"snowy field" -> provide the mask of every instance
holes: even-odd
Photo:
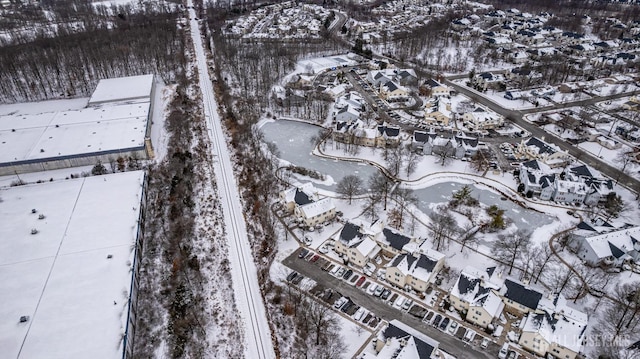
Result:
[[[0,300],[3,304],[0,310],[0,339],[6,357],[114,357],[122,355],[122,336],[127,326],[130,287],[144,172],[137,171],[109,175],[0,189],[0,216],[3,224],[0,228]],[[28,321],[19,323],[20,316],[28,316]]]

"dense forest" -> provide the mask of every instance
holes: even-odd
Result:
[[[0,77],[4,79],[0,84],[0,102],[5,103],[85,96],[92,92],[99,79],[113,77],[155,73],[166,82],[173,82],[184,69],[185,44],[182,27],[179,23],[180,12],[177,7],[157,6],[140,11],[128,6],[110,8],[96,7],[94,12],[82,6],[83,11],[57,16],[44,10],[29,12],[31,18],[12,16],[10,21],[2,20],[3,34],[10,34],[11,42],[3,46],[0,52]],[[38,21],[43,13],[56,19],[69,18],[73,20],[44,23]],[[24,25],[39,22],[31,29],[39,29],[22,37]]]

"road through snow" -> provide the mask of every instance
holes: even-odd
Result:
[[[245,340],[244,349],[244,358],[275,358],[275,353],[270,330],[262,297],[260,292],[256,269],[246,231],[246,225],[231,162],[229,153],[222,128],[212,84],[208,71],[206,57],[202,41],[201,35],[192,0],[188,0],[191,34],[195,49],[199,79],[199,85],[201,89],[207,128],[215,160],[213,166],[216,181],[222,205],[227,239],[230,248],[229,257],[236,305],[244,323],[243,331]]]

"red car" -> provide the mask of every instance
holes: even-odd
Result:
[[[365,276],[361,276],[356,283],[356,287],[361,287],[365,281],[366,279],[366,277]]]
[[[317,254],[313,256],[310,261],[313,263],[314,263],[319,259],[319,255]]]

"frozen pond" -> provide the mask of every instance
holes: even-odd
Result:
[[[315,170],[333,179],[333,185],[326,185],[315,183],[316,187],[333,190],[335,186],[343,177],[353,174],[360,176],[360,177],[366,185],[370,176],[378,170],[373,166],[366,164],[361,164],[350,162],[340,161],[322,158],[315,156],[311,153],[313,146],[311,138],[317,135],[321,127],[301,122],[284,120],[279,120],[266,123],[261,127],[264,136],[264,140],[275,144],[280,152],[279,157],[284,160],[301,167]]]
[[[505,210],[505,216],[511,219],[518,228],[533,230],[553,222],[554,218],[538,212],[520,207],[519,205],[509,200],[501,200],[501,195],[488,190],[478,188],[476,185],[469,185],[472,190],[471,196],[475,197],[482,203],[489,206],[494,204],[500,208]],[[431,205],[440,203],[447,202],[451,199],[453,192],[460,190],[466,184],[455,182],[443,182],[426,188],[413,190],[418,199],[417,207],[426,214],[432,213]]]
[[[325,159],[312,155],[313,146],[310,139],[318,134],[321,127],[301,122],[284,120],[279,120],[266,123],[261,128],[266,142],[274,143],[280,152],[278,157],[295,165],[315,170],[331,177],[334,181],[332,185],[323,185],[315,182],[315,186],[330,190],[335,190],[335,184],[347,175],[354,174],[359,176],[366,185],[370,176],[378,170],[374,166],[362,164]],[[552,222],[553,218],[541,213],[523,208],[508,200],[502,200],[500,194],[471,185],[473,191],[472,196],[478,198],[481,203],[488,205],[496,205],[500,208],[505,210],[505,216],[510,218],[518,228],[535,229]],[[418,208],[426,214],[431,214],[430,204],[448,202],[451,198],[452,193],[462,188],[465,185],[457,182],[444,182],[421,189],[414,190],[414,194],[418,197]]]

